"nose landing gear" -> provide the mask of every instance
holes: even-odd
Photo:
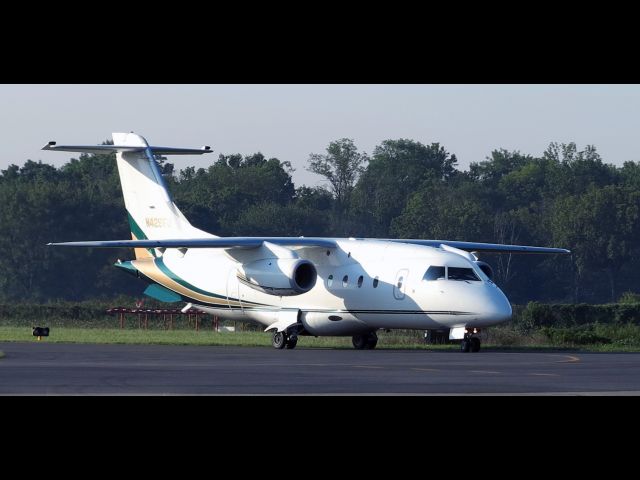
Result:
[[[470,352],[480,352],[481,343],[480,339],[477,335],[481,332],[477,329],[470,329],[465,332],[465,335],[461,343],[461,351],[465,353]]]

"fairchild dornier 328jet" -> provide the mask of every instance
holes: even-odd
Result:
[[[219,237],[192,226],[173,201],[157,165],[155,155],[186,155],[211,153],[210,147],[192,149],[150,146],[144,138],[134,133],[113,133],[113,145],[88,146],[47,144],[43,150],[94,153],[115,152],[132,240],[88,241],[49,244],[58,246],[104,248],[133,247],[136,259],[118,262],[116,266],[148,282],[146,294],[164,302],[184,302],[191,307],[228,319],[258,322],[273,332],[272,346],[279,349],[295,347],[299,335],[328,336],[351,336],[355,349],[371,349],[376,346],[378,329],[414,329],[449,332],[448,339],[460,341],[462,351],[480,351],[480,329],[510,320],[512,312],[508,299],[492,280],[492,269],[472,252],[568,254],[566,249],[439,240],[294,237]]]

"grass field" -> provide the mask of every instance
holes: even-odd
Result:
[[[60,327],[51,329],[50,337],[45,337],[40,341],[54,343],[147,344],[180,345],[218,345],[241,346],[271,346],[271,334],[263,332],[242,331],[236,332],[215,332],[208,330],[165,330],[78,328]],[[352,348],[351,337],[311,337],[299,336],[298,347],[343,348]],[[419,337],[414,338],[404,335],[387,335],[381,334],[378,347],[403,348],[427,348],[424,344],[419,342]],[[0,341],[37,341],[32,335],[31,328],[8,326],[0,326]],[[433,347],[447,349],[456,347],[453,345]]]
[[[234,346],[267,347],[271,345],[271,334],[262,332],[249,331],[227,332],[214,332],[206,329],[198,332],[193,330],[127,329],[81,328],[59,327],[51,329],[50,337],[45,337],[40,341],[54,343],[134,344]],[[526,339],[516,345],[493,341],[489,338],[483,345],[483,349],[503,351],[516,350],[555,351],[559,350],[613,352],[640,352],[640,347],[632,345],[602,344],[573,345],[571,344],[527,343]],[[458,345],[425,345],[421,340],[421,332],[380,332],[377,348],[437,350],[458,350]],[[352,348],[350,337],[310,337],[300,336],[297,347],[310,348]],[[29,327],[0,326],[0,342],[37,342]]]

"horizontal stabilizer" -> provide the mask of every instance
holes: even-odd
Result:
[[[84,247],[101,248],[222,248],[260,248],[265,241],[282,246],[301,246],[331,248],[337,247],[335,241],[330,239],[320,238],[290,237],[213,237],[211,238],[182,239],[144,240],[89,241],[79,242],[49,243],[50,246]]]
[[[58,145],[52,141],[43,147],[42,150],[73,152],[100,154],[107,154],[113,152],[144,152],[147,148],[151,149],[152,153],[156,155],[195,155],[213,152],[209,146],[204,146],[201,148],[182,148],[172,147],[150,146],[110,145]]]
[[[458,241],[438,240],[404,239],[390,239],[390,241],[438,247],[443,244],[463,250],[472,252],[474,251],[488,253],[496,253],[533,254],[571,254],[570,250],[559,248],[499,244],[467,242]]]

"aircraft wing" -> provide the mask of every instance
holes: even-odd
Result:
[[[336,248],[336,241],[324,238],[304,237],[213,237],[209,238],[183,239],[143,240],[90,241],[55,243],[48,243],[49,246],[84,247],[101,248],[248,248],[259,248],[266,242],[282,246],[301,246],[331,248]]]
[[[403,239],[389,239],[389,241],[438,247],[443,244],[463,250],[472,252],[499,253],[536,254],[571,254],[570,250],[558,248],[500,244],[470,242],[439,240]]]
[[[209,238],[183,239],[143,240],[89,241],[56,243],[49,243],[50,246],[105,248],[244,248],[248,249],[260,247],[265,242],[283,246],[300,246],[330,248],[336,248],[336,239],[313,237],[213,237]],[[547,254],[571,254],[568,249],[531,246],[484,243],[440,240],[408,239],[384,239],[388,241],[438,247],[443,244],[466,251],[473,251],[489,253]]]

